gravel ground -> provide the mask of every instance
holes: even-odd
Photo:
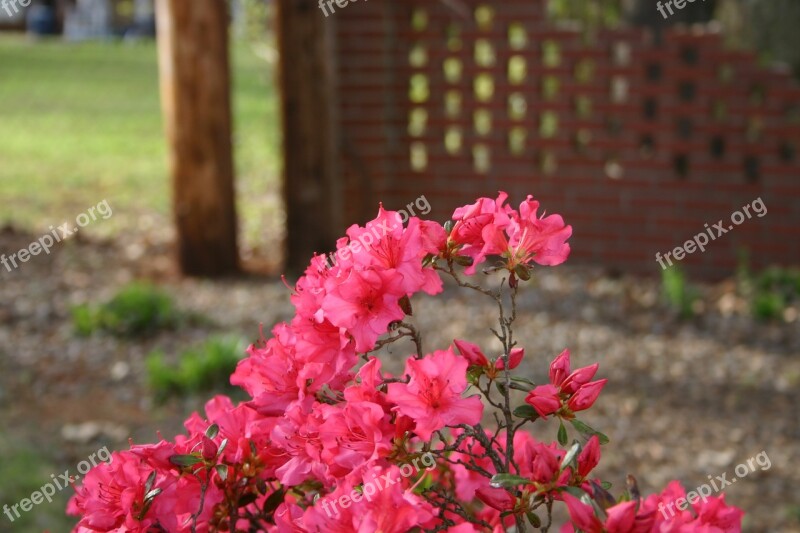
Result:
[[[600,375],[610,381],[594,408],[581,418],[610,437],[598,474],[620,491],[627,473],[634,474],[646,494],[675,478],[692,488],[726,472],[729,480],[735,477],[735,466],[764,451],[772,465],[763,471],[760,466],[725,489],[726,499],[746,510],[746,531],[800,531],[800,430],[798,426],[800,399],[800,320],[792,309],[780,323],[757,323],[745,314],[730,282],[700,286],[705,311],[692,321],[681,321],[660,302],[658,280],[607,276],[600,270],[568,266],[537,270],[535,281],[520,295],[515,333],[527,354],[523,369],[533,381],[544,382],[550,359],[569,346],[575,366],[600,361]],[[198,397],[155,407],[148,394],[143,371],[144,356],[156,347],[170,353],[205,339],[211,333],[238,333],[255,340],[260,322],[267,328],[292,315],[286,287],[276,278],[253,276],[217,282],[177,278],[169,260],[169,236],[145,236],[124,242],[93,242],[80,237],[61,245],[48,256],[38,256],[10,274],[0,267],[0,428],[17,443],[54,450],[56,460],[72,464],[102,443],[123,448],[129,436],[138,441],[154,440],[156,429],[171,437],[187,413],[203,403]],[[77,303],[102,301],[132,279],[152,279],[173,295],[179,307],[210,317],[214,326],[192,326],[137,342],[99,336],[84,339],[73,336],[68,309]],[[425,335],[425,348],[442,347],[457,337],[492,346],[488,327],[495,321],[494,304],[483,296],[447,288],[445,298],[414,298],[415,319]],[[0,232],[0,251],[16,250],[29,244],[35,237],[8,229]],[[397,345],[384,355],[389,369],[399,369],[409,345]],[[534,425],[541,439],[555,440],[556,426],[553,422]]]

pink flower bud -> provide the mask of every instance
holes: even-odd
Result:
[[[461,340],[454,340],[454,344],[458,349],[460,353],[468,362],[470,366],[488,366],[488,360],[481,350],[480,347],[475,344]]]
[[[515,369],[521,362],[524,356],[524,348],[513,348],[509,354],[509,369]],[[495,367],[499,370],[504,369],[504,362],[502,357],[499,357],[495,363]]]
[[[561,406],[561,400],[558,395],[559,391],[555,385],[544,385],[538,386],[532,391],[528,395],[525,399],[525,402],[531,405],[542,418],[543,418],[558,411]]]
[[[570,353],[568,349],[565,349],[561,354],[554,359],[550,366],[550,370],[549,377],[551,384],[558,386],[566,379],[570,372]]]
[[[576,412],[585,410],[591,407],[598,397],[602,389],[608,380],[606,379],[600,380],[588,383],[580,387],[578,391],[568,400],[568,406],[571,411]]]
[[[589,366],[578,369],[573,372],[562,382],[561,387],[562,392],[569,394],[573,394],[582,386],[588,383],[595,375],[599,367],[599,363],[596,363]]]

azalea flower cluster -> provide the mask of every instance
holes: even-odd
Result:
[[[194,414],[185,422],[186,435],[113,453],[111,462],[94,468],[77,488],[67,510],[81,519],[73,532],[203,532],[244,531],[277,533],[446,531],[460,533],[552,528],[554,505],[566,506],[573,523],[564,529],[590,532],[739,531],[742,511],[726,505],[722,497],[705,500],[667,520],[655,511],[661,502],[679,498],[682,488],[672,483],[663,494],[640,498],[634,482],[618,501],[608,493],[609,486],[592,475],[608,438],[575,417],[595,402],[607,380],[594,380],[598,364],[571,371],[569,351],[565,351],[550,364],[549,383],[537,385],[519,371],[526,354],[513,338],[517,291],[536,265],[558,265],[568,258],[571,229],[559,215],[538,215],[539,203],[530,196],[515,209],[508,205],[506,193],[456,209],[447,225],[412,217],[405,224],[397,212],[383,210],[363,227],[352,225],[337,243],[339,261],[333,266],[317,255],[291,290],[296,315],[251,347],[230,380],[248,393],[251,400],[237,405],[221,395],[206,403],[205,416]],[[502,348],[492,355],[475,343],[459,339],[452,346],[426,351],[413,315],[412,297],[420,291],[435,296],[443,291],[443,278],[449,278],[457,287],[480,292],[498,303],[498,326],[492,330]],[[410,354],[400,375],[386,373],[376,353],[389,344],[403,342]],[[559,423],[555,442],[540,442],[527,430],[535,421],[545,426],[555,417]],[[488,288],[471,279],[482,265],[483,274],[502,273],[499,288]],[[368,247],[353,246],[366,235],[381,235]],[[424,457],[429,468],[400,471]],[[572,444],[564,421],[574,429]]]

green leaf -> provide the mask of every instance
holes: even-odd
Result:
[[[499,381],[495,381],[495,383],[496,387],[501,394],[505,396],[507,394],[508,390],[504,382]]]
[[[495,488],[511,488],[521,485],[533,484],[533,482],[526,478],[517,475],[506,473],[500,473],[493,476],[491,480],[490,485]]]
[[[526,390],[533,390],[537,385],[531,380],[527,378],[515,376],[511,376],[511,380],[521,384],[523,384],[529,387],[530,388]]]
[[[474,261],[471,257],[458,255],[453,258],[453,259],[456,264],[467,267],[472,265]]]
[[[595,481],[592,481],[591,483],[594,499],[597,504],[604,510],[614,506],[617,502],[614,498],[608,491]]]
[[[158,495],[162,492],[162,488],[157,488],[152,490],[148,491],[144,497],[144,502],[148,502],[151,501]]]
[[[259,496],[257,492],[249,492],[242,495],[239,499],[237,505],[239,507],[245,507],[255,502]]]
[[[530,273],[528,269],[525,265],[520,264],[515,267],[514,271],[519,278],[524,281],[530,280]]]
[[[263,506],[263,510],[264,514],[269,515],[273,514],[280,504],[284,502],[285,493],[283,489],[281,489],[271,494],[265,501]]]
[[[413,311],[409,297],[405,294],[398,302],[398,304],[406,315],[413,316]]]
[[[581,446],[579,442],[575,442],[569,451],[567,452],[562,461],[560,468],[562,470],[574,462],[581,450]],[[566,434],[566,430],[562,424],[561,428],[564,428]]]
[[[538,418],[538,414],[532,406],[528,404],[523,404],[514,409],[513,414],[515,416],[521,418],[534,420],[534,419]]]
[[[570,421],[574,428],[582,434],[590,437],[593,435],[597,435],[601,445],[609,443],[609,438],[604,434],[594,429],[576,418],[575,418],[570,420]]]
[[[560,421],[560,425],[558,430],[557,437],[558,443],[562,446],[566,446],[568,442],[568,436],[566,428],[563,423],[563,421]]]
[[[227,480],[228,474],[228,469],[227,465],[219,464],[215,466],[215,469],[220,478],[223,482]]]
[[[208,427],[205,433],[206,437],[210,438],[208,439],[213,439],[218,435],[219,431],[219,426],[216,424],[212,424],[212,425]]]
[[[154,483],[156,479],[157,472],[154,470],[148,477],[146,481],[144,493],[149,493],[151,490]]]
[[[216,455],[220,456],[227,446],[228,444],[228,439],[226,438],[221,441],[221,442],[218,449],[218,454]]]
[[[533,511],[528,511],[526,514],[528,520],[531,525],[535,528],[540,528],[541,526],[541,520],[536,513],[532,512]]]
[[[170,463],[177,466],[183,467],[192,466],[202,462],[202,460],[200,457],[193,455],[174,455],[169,458]]]
[[[602,481],[601,483],[601,487],[605,490],[610,490],[612,487],[612,483],[607,481]]]

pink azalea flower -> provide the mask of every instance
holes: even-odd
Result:
[[[466,377],[467,361],[455,355],[451,349],[437,351],[422,359],[408,358],[406,365],[406,374],[410,376],[410,383],[391,383],[388,387],[388,400],[396,404],[395,411],[416,421],[416,432],[419,437],[426,440],[430,438],[433,432],[447,426],[454,426],[460,424],[476,424],[481,420],[483,405],[478,395],[466,398],[461,397],[467,386]]]
[[[399,275],[401,290],[408,295],[421,291],[431,294],[436,294],[442,291],[442,280],[433,268],[422,268],[422,260],[428,253],[438,253],[437,241],[438,237],[429,225],[426,229],[429,234],[423,234],[419,219],[415,217],[409,219],[407,228],[403,228],[400,215],[396,212],[384,210],[381,205],[377,219],[367,223],[365,228],[354,225],[347,230],[353,252],[353,263],[363,269],[374,268],[380,270],[390,271]],[[433,238],[435,242],[425,242],[429,238]]]
[[[560,495],[567,507],[572,523],[585,533],[601,533],[603,529],[602,524],[599,519],[595,516],[593,508],[568,492],[564,492]]]
[[[504,257],[506,269],[513,272],[518,265],[527,266],[534,262],[543,265],[553,266],[565,262],[571,249],[565,241],[571,236],[572,230],[570,226],[566,226],[561,216],[555,215],[539,218],[537,212],[540,204],[530,196],[520,204],[519,212],[509,210],[510,218],[507,223],[504,217],[496,217],[494,221],[483,226],[481,234],[484,243],[479,256],[498,255]]]
[[[458,253],[472,258],[473,262],[469,267],[465,269],[465,274],[470,275],[474,274],[478,265],[484,261],[487,254],[487,243],[492,242],[501,236],[510,222],[509,214],[512,209],[505,205],[508,195],[504,192],[500,192],[497,199],[481,198],[474,204],[458,208],[454,211],[452,219],[456,221],[450,234],[450,240],[458,245],[464,246]]]
[[[272,416],[281,415],[291,403],[303,397],[304,393],[298,384],[299,365],[295,355],[295,339],[290,327],[285,324],[280,324],[273,329],[274,337],[268,340],[263,347],[252,345],[247,350],[249,357],[240,362],[231,378],[231,384],[240,386],[253,397],[252,406],[263,415]]]
[[[400,277],[395,273],[375,270],[357,271],[350,272],[350,277],[325,296],[322,306],[325,316],[333,325],[347,330],[355,340],[355,350],[364,353],[370,351],[381,334],[385,333],[390,323],[404,318],[405,314],[398,304],[399,299],[405,295]]]
[[[321,456],[323,448],[319,433],[321,424],[325,421],[321,409],[322,404],[313,403],[308,398],[305,402],[293,404],[275,426],[271,435],[274,445],[283,451],[286,458],[285,464],[276,470],[276,476],[281,483],[287,485],[297,485],[309,479],[324,481],[327,479],[327,467]]]
[[[388,419],[380,405],[368,402],[348,402],[343,407],[327,405],[319,407],[325,421],[319,426],[319,434],[323,447],[322,458],[329,467],[329,475],[339,478],[360,473],[359,469],[387,455],[392,450],[391,439],[394,430],[388,423]]]

